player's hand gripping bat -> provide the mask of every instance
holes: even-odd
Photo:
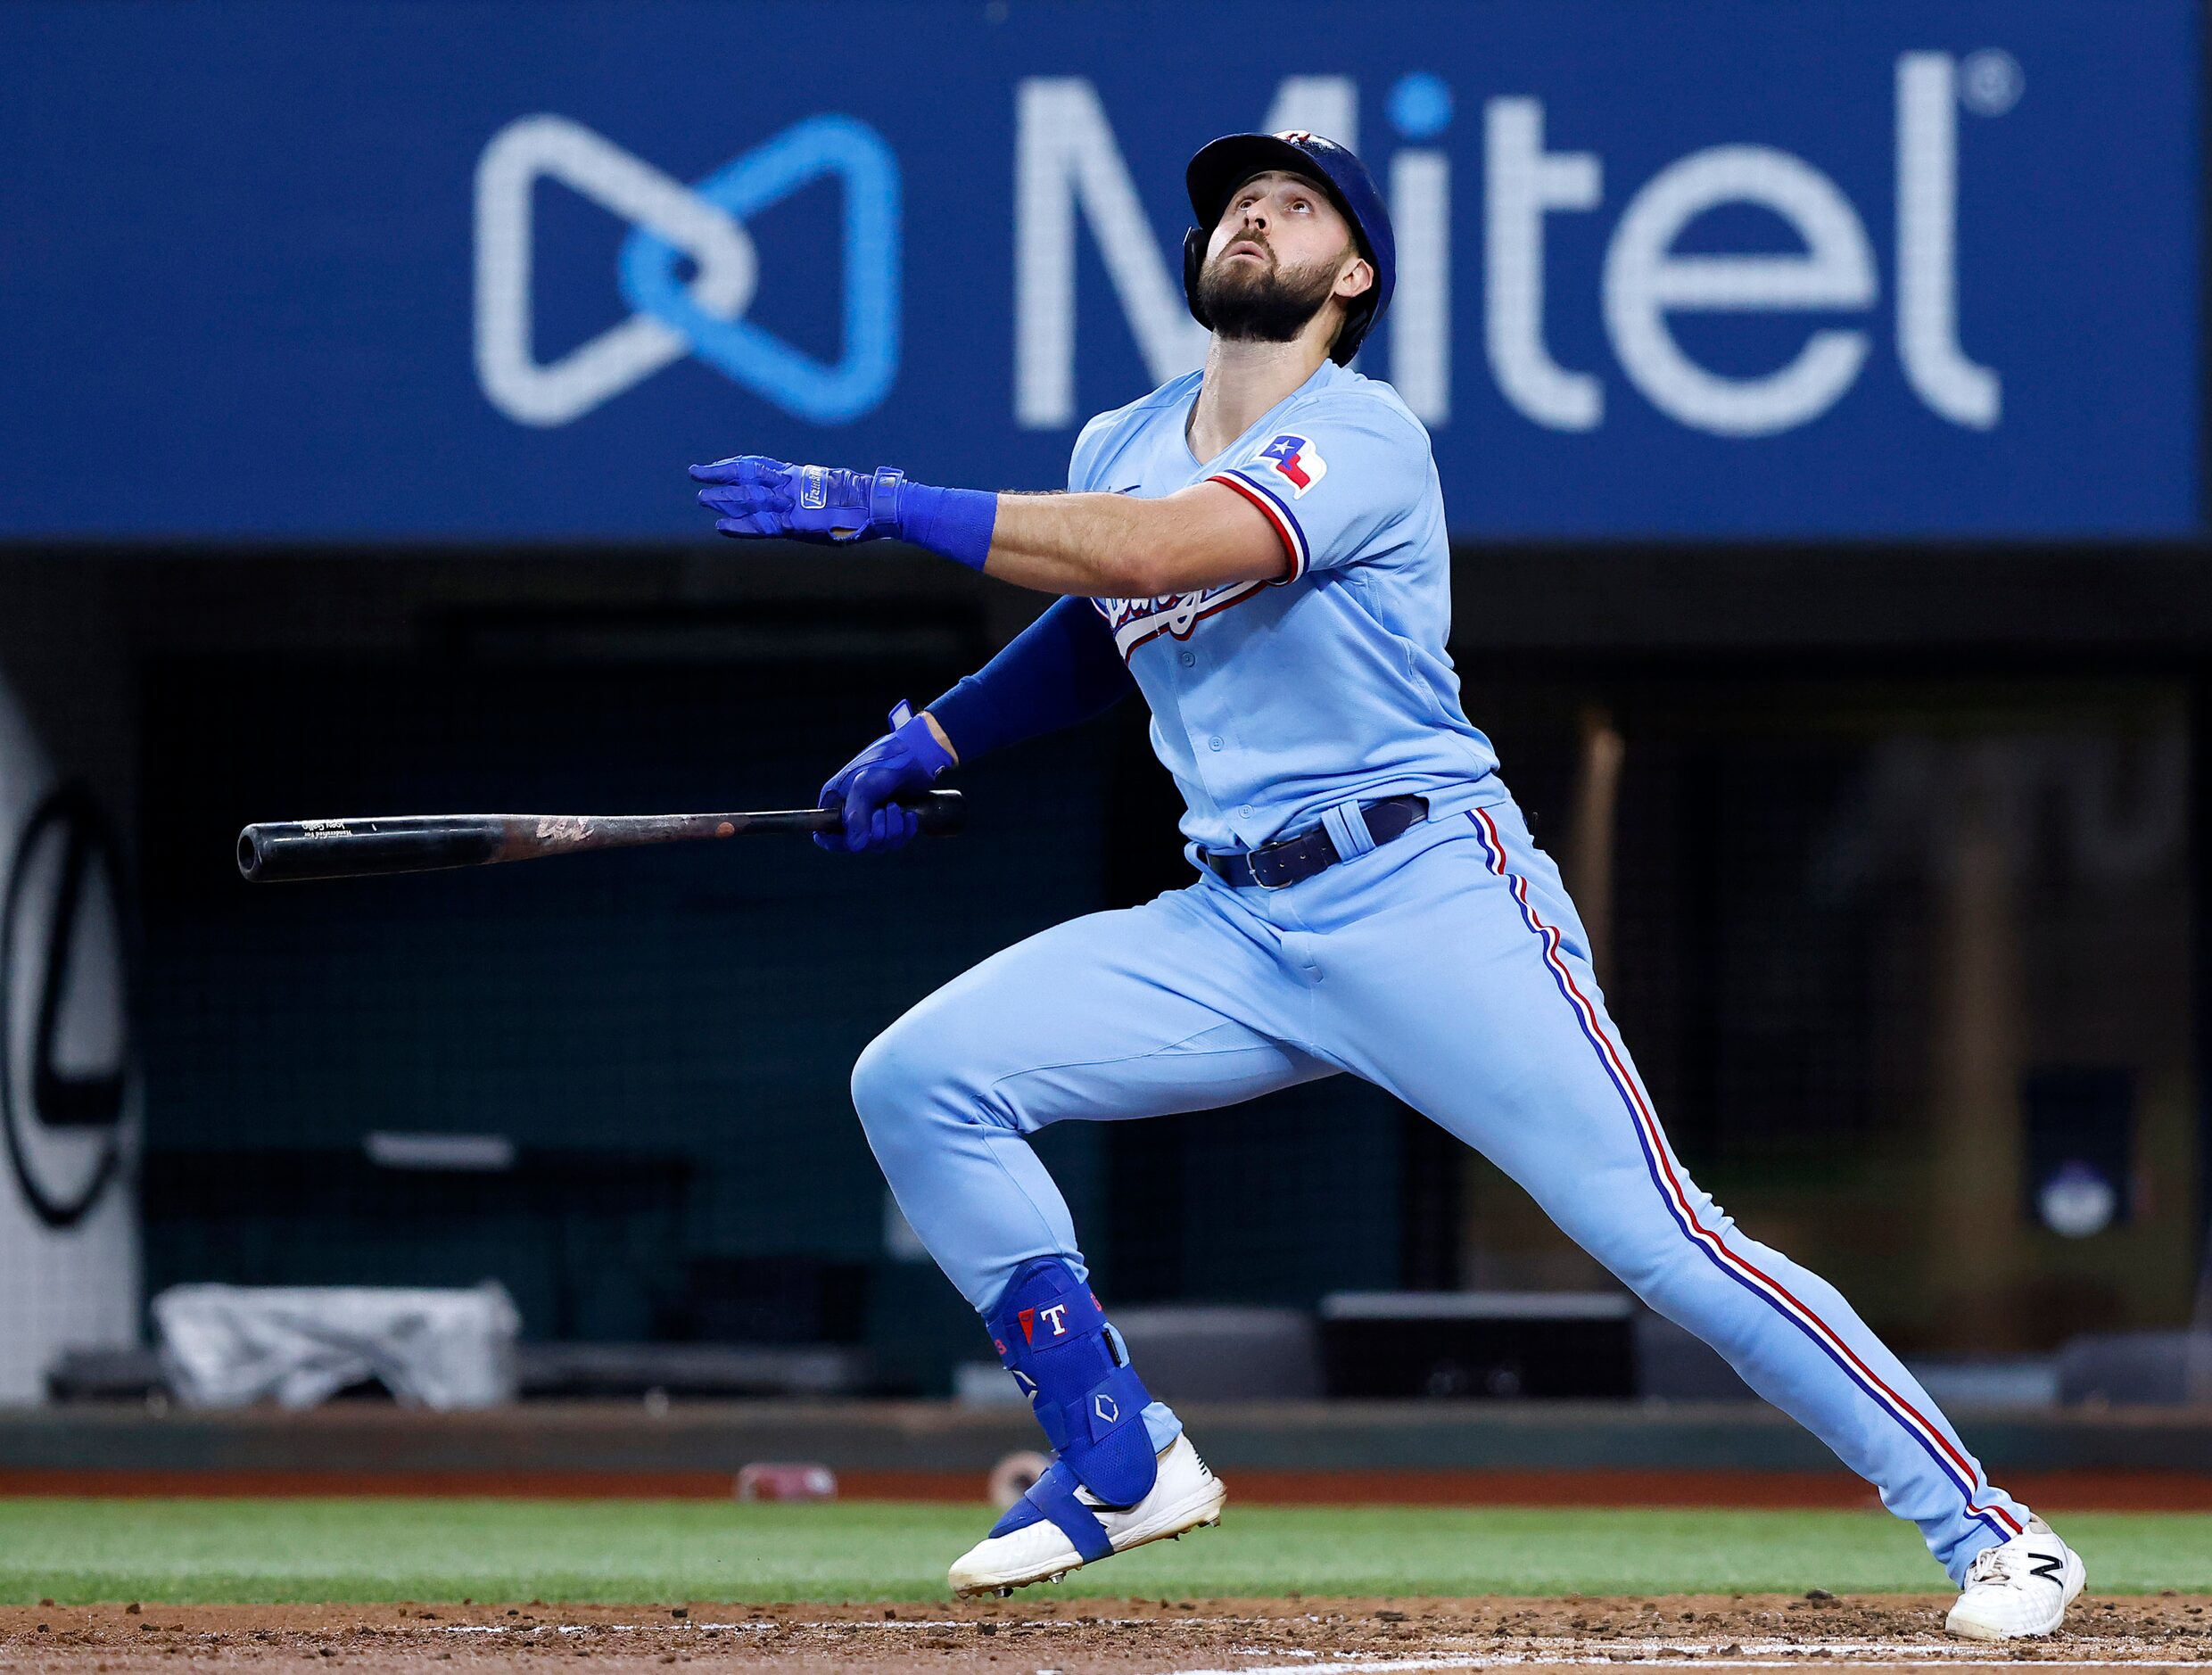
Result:
[[[618,816],[462,814],[364,818],[254,824],[243,828],[237,841],[237,862],[243,877],[256,882],[371,876],[491,864],[589,850],[723,838],[767,832],[837,833],[843,829],[843,813],[838,807],[739,813]],[[964,826],[964,806],[959,792],[934,789],[907,803],[918,813],[921,833],[954,834]]]

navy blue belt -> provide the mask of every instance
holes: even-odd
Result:
[[[1267,890],[1281,889],[1317,874],[1342,859],[1326,827],[1316,827],[1302,834],[1246,851],[1200,851],[1202,861],[1217,876],[1233,886],[1255,885]],[[1428,817],[1428,799],[1417,795],[1402,795],[1364,805],[1360,815],[1375,846],[1388,843]]]

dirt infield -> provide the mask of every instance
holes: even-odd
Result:
[[[1807,1596],[1532,1599],[1053,1600],[1047,1596],[972,1604],[842,1607],[741,1604],[606,1607],[544,1605],[205,1606],[0,1607],[0,1668],[116,1674],[186,1668],[330,1671],[429,1675],[570,1664],[651,1671],[691,1662],[765,1671],[989,1671],[991,1675],[1276,1675],[1541,1666],[1549,1669],[1672,1668],[1785,1670],[1799,1667],[1973,1670],[2029,1662],[2062,1668],[2212,1667],[2212,1596],[2085,1598],[2059,1637],[1992,1649],[1950,1641],[1939,1630],[1947,1597],[1838,1598]]]

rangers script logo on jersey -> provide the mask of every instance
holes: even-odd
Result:
[[[1244,581],[1182,593],[1143,598],[1094,598],[1092,602],[1105,618],[1113,633],[1117,648],[1127,662],[1139,646],[1163,632],[1176,639],[1187,639],[1200,621],[1263,590],[1269,584],[1263,581]]]

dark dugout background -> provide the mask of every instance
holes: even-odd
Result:
[[[1911,1354],[2045,1353],[2080,1331],[2185,1323],[2205,1248],[2203,738],[2212,606],[2200,518],[2198,11],[2188,4],[1637,8],[1318,8],[1297,64],[1247,70],[1251,9],[846,4],[831,12],[896,44],[832,99],[802,74],[763,74],[761,7],[360,4],[16,5],[0,15],[0,56],[23,66],[0,121],[20,165],[1,186],[1,679],[32,754],[0,748],[11,812],[66,780],[92,787],[130,856],[143,1294],[181,1281],[508,1284],[534,1339],[864,1346],[879,1388],[936,1392],[984,1347],[956,1297],[901,1238],[846,1098],[852,1057],[904,1005],[1015,937],[1180,884],[1175,799],[1131,710],[964,772],[975,829],[881,864],[775,842],[379,883],[249,892],[230,871],[235,829],[252,818],[466,807],[593,812],[803,803],[902,696],[925,700],[1010,638],[1033,603],[916,554],[745,550],[700,539],[681,466],[742,447],[1033,488],[1057,483],[1080,418],[1155,384],[1127,274],[1180,235],[1182,161],[1203,137],[1262,120],[1294,76],[1350,112],[1381,174],[1410,159],[1445,182],[1443,348],[1381,333],[1367,371],[1444,367],[1449,397],[1431,424],[1455,532],[1456,637],[1468,705],[1596,924],[1607,994],[1683,1156],[1746,1227],[1825,1273]],[[735,376],[688,352],[561,425],[521,425],[490,397],[478,365],[477,169],[498,135],[553,112],[680,182],[698,183],[827,111],[866,126],[896,167],[898,329],[874,406],[831,423],[792,410],[812,385]],[[1379,1093],[1341,1078],[1236,1110],[1044,1136],[1110,1299],[1308,1304],[1339,1289],[1580,1289],[1601,1279],[1498,1176]],[[1693,359],[1740,380],[1785,366],[1816,331],[1862,335],[1862,369],[1817,417],[1768,437],[1718,436],[1663,411],[1623,362],[1605,317],[1607,252],[1638,192],[1689,153],[1723,144],[1781,150],[1828,176],[1868,243],[1874,292],[1862,305],[1669,316]],[[1895,100],[1906,54],[2018,70],[2010,103],[1960,83],[1955,334],[2003,384],[1996,424],[1955,424],[1916,393],[1901,350]],[[1057,168],[1072,210],[1070,417],[1025,425],[1019,410],[1023,89],[1076,78],[1094,92],[1139,214],[1117,230]],[[1489,204],[1495,101],[1540,101],[1547,153],[1597,159],[1599,202],[1544,216],[1546,352],[1603,385],[1604,421],[1585,432],[1538,424],[1498,374]],[[854,358],[845,185],[818,179],[746,220],[761,269],[753,321],[827,367]],[[637,230],[549,177],[533,184],[532,354],[546,367],[632,312]],[[376,1168],[369,1135],[495,1136],[514,1167],[472,1178]],[[1799,254],[1788,220],[1735,203],[1684,229],[1684,254]],[[712,43],[743,34],[744,85]],[[53,1310],[0,1291],[14,1324]]]

